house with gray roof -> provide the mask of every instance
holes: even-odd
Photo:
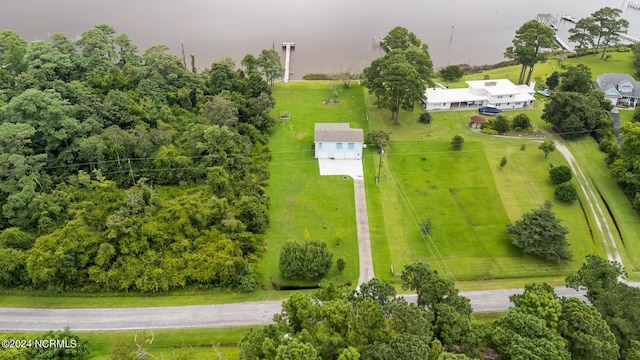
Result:
[[[633,107],[637,105],[640,98],[640,82],[636,81],[631,75],[622,73],[605,73],[597,76],[596,82],[594,83],[594,87],[604,92],[604,96],[615,106],[619,104],[625,104]]]
[[[314,140],[315,158],[320,159],[337,159],[360,160],[362,156],[362,152],[364,140],[363,129],[351,129],[349,123],[315,123],[314,134]]]

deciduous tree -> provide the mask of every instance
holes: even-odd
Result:
[[[372,130],[367,136],[367,142],[373,146],[378,148],[379,149],[384,149],[388,144],[390,140],[389,134],[381,130]]]
[[[257,60],[257,64],[262,73],[265,77],[268,83],[273,84],[275,78],[282,77],[284,74],[284,69],[282,65],[282,61],[280,55],[273,49],[263,49]]]
[[[513,244],[521,248],[523,252],[532,254],[547,260],[561,263],[570,260],[572,255],[568,248],[569,245],[566,236],[569,232],[567,228],[561,225],[559,220],[555,215],[551,209],[552,206],[550,202],[546,202],[542,207],[533,210],[523,215],[522,219],[517,221],[513,224],[507,224],[505,234],[511,237]]]
[[[458,66],[454,65],[449,65],[439,71],[439,74],[445,81],[450,82],[459,80],[464,74],[463,70]]]
[[[559,90],[564,91],[581,93],[582,94],[586,94],[593,89],[591,69],[583,64],[578,64],[571,67],[564,72],[560,74],[562,80],[560,85]]]
[[[544,152],[545,159],[547,158],[550,153],[556,150],[555,142],[552,139],[548,139],[541,143],[538,148]]]

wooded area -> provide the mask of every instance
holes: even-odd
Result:
[[[0,235],[0,282],[1,286],[55,290],[160,292],[187,286],[236,288],[242,291],[254,291],[260,280],[255,267],[264,247],[264,235],[269,225],[268,200],[261,186],[269,177],[268,132],[275,122],[269,114],[275,103],[268,84],[281,65],[263,54],[242,71],[227,57],[198,73],[193,55],[189,69],[185,58],[169,54],[166,45],[150,46],[142,55],[126,34],[118,34],[108,25],[98,25],[72,40],[62,33],[52,33],[50,41],[38,40],[28,43],[11,30],[0,31]]]

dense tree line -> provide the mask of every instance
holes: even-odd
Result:
[[[575,288],[586,288],[590,304],[575,298],[558,297],[551,286],[545,283],[526,285],[523,293],[512,295],[510,299],[513,305],[503,317],[494,322],[475,326],[470,322],[471,308],[469,300],[459,294],[453,282],[443,277],[424,263],[407,264],[401,275],[403,288],[417,293],[417,301],[411,304],[399,295],[391,284],[375,279],[360,285],[356,291],[348,292],[343,284],[335,280],[322,280],[320,289],[311,294],[296,293],[282,304],[282,312],[274,316],[274,324],[247,332],[239,343],[241,359],[426,359],[433,360],[456,359],[553,359],[640,360],[640,343],[638,339],[640,324],[636,307],[640,300],[640,289],[631,287],[618,280],[625,273],[619,264],[590,255],[578,272],[567,278],[567,286]]]
[[[320,289],[312,294],[296,293],[282,304],[282,313],[274,315],[275,324],[252,330],[244,335],[239,345],[241,359],[412,359],[438,359],[443,358],[468,359],[464,354],[453,355],[447,352],[472,352],[478,340],[471,328],[470,316],[471,308],[468,299],[459,295],[452,281],[442,277],[425,263],[418,263],[407,266],[402,273],[403,286],[420,294],[418,304],[411,304],[401,297],[396,297],[395,289],[388,283],[375,279],[361,285],[358,291],[349,293],[341,283],[335,280],[322,280]]]
[[[191,69],[163,45],[152,46],[141,54],[126,34],[118,34],[108,25],[97,25],[73,40],[61,33],[52,33],[49,41],[38,40],[28,43],[11,30],[0,31],[0,239],[1,262],[0,281],[1,286],[69,290],[157,292],[192,285],[207,287],[236,287],[249,292],[258,285],[256,266],[268,225],[268,201],[261,186],[269,177],[268,134],[275,121],[269,114],[275,103],[268,83],[280,74],[275,50],[263,51],[255,64],[250,62],[239,70],[231,59],[221,59],[200,73],[196,71],[194,57]]]
[[[90,352],[89,344],[87,340],[77,334],[70,331],[68,327],[61,331],[50,331],[42,334],[24,335],[18,337],[12,336],[0,336],[0,338],[6,346],[0,347],[0,359],[15,360],[25,360],[30,359],[43,360],[86,359]]]
[[[630,199],[634,208],[640,211],[640,123],[636,121],[623,124],[621,128],[622,132],[621,138],[622,143],[619,147],[611,146],[607,147],[609,153],[608,157],[609,167],[614,177],[624,192]]]

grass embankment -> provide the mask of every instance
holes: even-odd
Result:
[[[128,349],[132,351],[137,348],[135,343],[137,335],[137,340],[153,358],[169,360],[174,359],[185,359],[202,360],[217,359],[219,354],[223,359],[238,359],[238,349],[237,345],[243,334],[252,327],[242,327],[232,327],[205,329],[186,329],[143,331],[110,331],[78,332],[78,336],[88,340],[91,352],[87,358],[93,360],[108,360],[112,352],[116,347]],[[13,338],[32,338],[35,333],[16,332],[8,333],[1,334]],[[147,344],[144,339],[151,337],[153,335],[153,341]]]
[[[630,279],[636,281],[640,280],[640,237],[640,223],[637,212],[632,208],[628,199],[620,189],[613,178],[604,161],[605,154],[599,151],[597,143],[591,138],[567,142],[567,145],[585,173],[600,198],[599,202],[602,209],[610,214],[608,223],[617,241],[617,246]]]
[[[267,192],[271,200],[270,216],[271,224],[268,237],[267,251],[262,261],[265,284],[269,284],[269,277],[273,276],[279,284],[291,284],[279,277],[278,262],[281,247],[285,241],[304,241],[306,231],[313,239],[325,242],[334,255],[334,263],[327,277],[340,275],[344,281],[357,282],[359,269],[353,183],[352,179],[345,180],[342,176],[319,176],[318,161],[312,157],[312,152],[314,124],[318,122],[349,122],[353,128],[364,128],[366,133],[365,114],[362,88],[355,82],[336,97],[331,88],[335,81],[318,81],[314,82],[295,82],[276,84],[272,91],[277,101],[274,116],[278,116],[281,111],[289,111],[292,119],[277,126],[270,139],[270,146],[273,156],[270,166],[271,176]],[[347,266],[341,275],[337,272],[335,261],[339,258],[345,258]],[[323,99],[336,98],[340,103],[323,105]],[[297,281],[294,283],[306,285],[310,283]]]
[[[631,74],[635,74],[635,70],[633,67],[633,53],[630,51],[623,52],[609,51],[606,54],[611,56],[606,60],[600,59],[600,53],[596,56],[592,55],[587,55],[576,58],[570,58],[559,60],[555,59],[542,63],[536,64],[531,79],[537,82],[537,86],[545,86],[543,82],[555,71],[564,72],[563,66],[570,66],[578,64],[582,64],[587,66],[591,69],[593,80],[595,80],[598,74],[610,72],[618,72]],[[464,76],[461,80],[449,83],[447,83],[440,79],[441,83],[454,87],[466,87],[465,81],[472,80],[481,80],[488,76],[489,79],[508,79],[517,84],[521,68],[520,64],[519,65],[489,70]]]

